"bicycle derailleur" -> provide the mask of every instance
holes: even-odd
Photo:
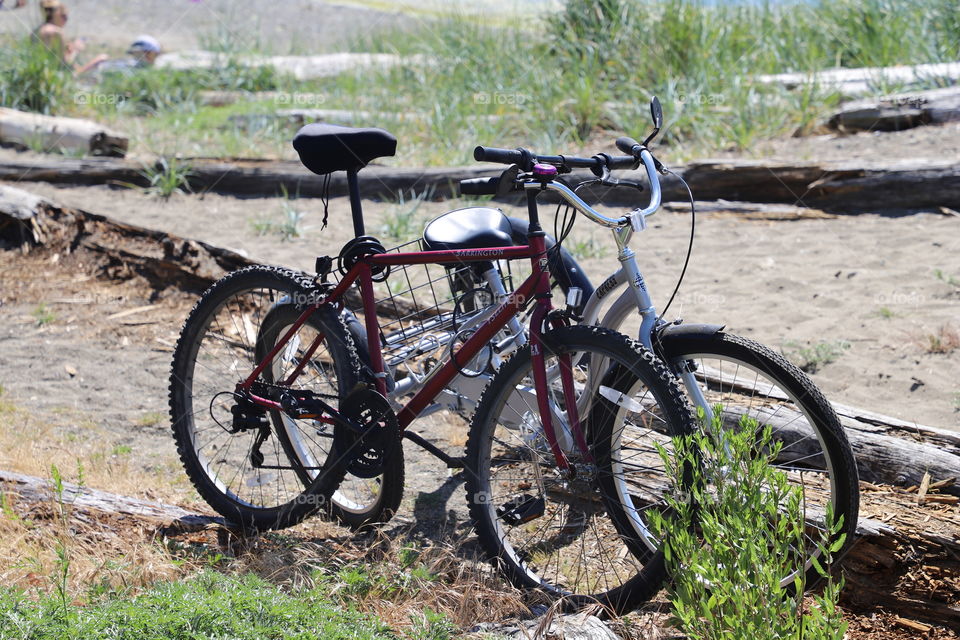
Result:
[[[339,412],[326,401],[336,401],[336,396],[315,393],[309,390],[282,388],[264,383],[255,385],[254,393],[276,399],[286,415],[295,420],[322,420],[333,425],[333,444],[337,457],[346,460],[346,472],[361,478],[373,478],[382,473],[386,463],[399,445],[400,433],[397,417],[388,400],[368,385],[360,384],[342,399]],[[271,433],[271,423],[265,408],[242,396],[236,395],[236,403],[231,409],[233,421],[230,433],[245,431],[257,431],[250,455],[251,465],[256,468],[263,468],[264,457],[260,449]],[[326,425],[322,425],[324,432],[318,431],[316,435],[326,435]]]

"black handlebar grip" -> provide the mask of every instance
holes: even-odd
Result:
[[[632,155],[627,156],[608,156],[607,165],[610,170],[616,170],[635,169],[638,165],[638,161],[636,157]]]
[[[617,139],[616,144],[617,148],[624,153],[630,154],[636,158],[639,154],[635,149],[641,145],[634,139],[630,137],[625,136]]]
[[[499,187],[500,177],[490,177],[488,178],[478,178],[462,180],[459,182],[461,195],[496,195]]]
[[[477,146],[474,151],[474,160],[481,162],[491,162],[505,164],[519,164],[523,163],[524,155],[521,151],[514,149],[505,149]]]

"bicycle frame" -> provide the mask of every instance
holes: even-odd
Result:
[[[570,464],[556,436],[548,392],[542,333],[551,311],[550,279],[544,234],[535,221],[528,245],[437,251],[375,254],[362,258],[327,295],[307,306],[295,322],[237,389],[258,405],[273,410],[283,410],[278,402],[252,394],[251,389],[260,375],[320,306],[331,303],[342,307],[341,297],[354,282],[360,286],[370,359],[378,393],[386,396],[386,369],[380,342],[380,332],[373,287],[372,268],[378,266],[427,264],[444,264],[530,258],[532,273],[492,313],[448,360],[434,368],[423,385],[396,414],[401,434],[462,370],[462,364],[470,360],[534,300],[535,307],[531,315],[530,338],[536,396],[544,431],[559,468],[567,469]],[[575,442],[586,460],[592,460],[578,416],[570,355],[559,355],[562,385],[569,426]],[[307,356],[311,357],[326,336],[318,335],[307,350]],[[536,221],[536,193],[529,193],[531,220]],[[284,383],[291,385],[304,369],[298,366]]]

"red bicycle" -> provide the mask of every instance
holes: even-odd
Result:
[[[482,232],[450,250],[390,252],[364,231],[357,172],[374,158],[394,154],[397,139],[385,131],[318,124],[305,127],[293,142],[306,166],[318,174],[347,171],[355,236],[337,256],[336,283],[332,257],[318,257],[316,276],[268,266],[254,266],[229,274],[206,290],[188,317],[175,352],[169,391],[173,431],[184,467],[201,496],[224,517],[254,531],[288,527],[322,510],[350,523],[349,500],[335,498],[344,478],[384,478],[384,493],[402,483],[402,439],[411,440],[451,465],[465,467],[469,509],[481,547],[516,586],[540,590],[575,607],[596,601],[617,611],[629,610],[657,591],[665,574],[661,546],[646,526],[645,511],[662,505],[666,479],[656,445],[670,447],[670,437],[691,432],[695,424],[683,394],[663,363],[632,339],[603,328],[569,324],[566,311],[552,307],[548,250],[536,200],[556,174],[555,166],[537,165],[520,179],[543,181],[543,190],[528,189],[529,243],[521,247]],[[379,317],[375,285],[396,278],[411,284],[411,269],[420,264],[456,268],[494,261],[529,260],[531,274],[502,299],[485,305],[458,300],[454,312],[432,309],[404,322],[422,327],[452,320],[453,332],[466,325],[445,359],[431,360],[418,391],[396,412],[387,397],[393,384],[383,353],[401,344],[402,349],[423,349],[425,332],[407,326],[385,336]],[[473,415],[464,457],[450,455],[411,430],[411,423],[458,377],[471,377],[481,369],[491,376]],[[568,166],[614,169],[636,167],[635,157],[599,155],[589,158],[564,157]],[[367,343],[358,345],[347,322],[360,322],[346,308],[359,305]],[[614,219],[597,215],[595,222],[614,228],[630,226],[630,216]],[[525,312],[530,324],[526,332],[502,331]],[[510,357],[493,368],[488,360],[493,352]]]

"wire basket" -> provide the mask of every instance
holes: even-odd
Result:
[[[393,265],[385,281],[374,283],[375,303],[379,320],[381,348],[387,367],[394,368],[403,363],[434,357],[448,347],[462,329],[465,322],[497,302],[476,270],[477,262],[444,265],[436,264]],[[497,266],[506,293],[513,292],[514,279],[510,261],[498,261]],[[388,249],[388,253],[420,252],[430,250],[420,238]],[[350,308],[357,315],[362,315],[362,308]]]

